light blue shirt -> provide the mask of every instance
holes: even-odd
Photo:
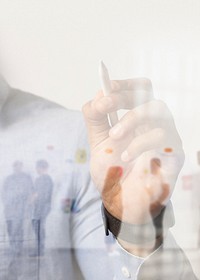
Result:
[[[93,280],[109,280],[138,279],[147,279],[139,277],[139,272],[147,260],[131,255],[120,247],[116,242],[105,237],[103,223],[101,215],[101,199],[91,179],[89,172],[89,150],[86,131],[81,113],[63,108],[58,105],[35,96],[9,87],[5,82],[1,87],[0,91],[3,96],[0,125],[0,187],[2,202],[0,206],[0,280],[76,280],[80,279]],[[35,216],[34,213],[43,210],[44,198],[38,198],[38,193],[42,196],[42,192],[35,192],[34,183],[38,176],[35,165],[38,160],[45,160],[50,167],[45,171],[51,179],[53,184],[49,209],[47,214],[42,220],[39,215]],[[19,195],[22,185],[13,186],[13,192],[10,196],[8,178],[16,175],[12,164],[19,160],[23,165],[22,170],[32,183],[27,186],[27,193],[23,196],[23,215],[17,202],[13,203],[13,199],[17,198],[19,205],[21,202]],[[149,270],[149,279],[156,279],[151,277],[151,271]],[[16,215],[9,216],[10,211]],[[39,205],[36,201],[42,201]],[[177,245],[172,246],[177,249]],[[181,266],[180,271],[184,271]]]

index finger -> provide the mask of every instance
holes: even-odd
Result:
[[[116,80],[111,80],[111,86],[112,92],[124,90],[126,91],[131,90],[129,91],[136,90],[141,90],[148,91],[152,92],[153,90],[152,84],[150,80],[146,78],[132,78],[134,79]]]

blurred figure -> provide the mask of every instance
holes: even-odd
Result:
[[[27,210],[30,209],[29,200],[32,193],[33,187],[33,183],[31,177],[23,171],[23,163],[20,161],[15,161],[13,164],[13,173],[6,178],[3,185],[2,200],[4,205],[4,209],[7,226],[7,229],[10,241],[10,245],[12,254],[17,255],[21,252],[23,244],[24,222],[26,218],[31,212],[27,213]]]
[[[48,174],[48,168],[49,166],[46,160],[39,160],[36,164],[36,170],[39,176],[36,179],[34,184],[35,196],[34,202],[33,219],[33,226],[38,242],[38,246],[32,256],[43,255],[44,253],[45,230],[45,227],[46,219],[51,209],[51,203],[53,187],[53,182],[51,178]]]

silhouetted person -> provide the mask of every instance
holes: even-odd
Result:
[[[36,179],[34,184],[35,196],[34,202],[33,221],[33,226],[38,242],[38,247],[35,251],[33,255],[43,255],[44,253],[45,230],[45,227],[46,219],[51,209],[51,203],[53,187],[53,182],[51,178],[47,173],[48,173],[48,165],[47,161],[43,160],[39,160],[36,164],[36,169],[39,176]]]
[[[15,161],[13,164],[13,173],[6,178],[3,185],[3,190],[2,195],[4,207],[5,216],[7,225],[7,229],[10,241],[11,251],[12,249],[12,254],[18,254],[21,252],[23,243],[24,222],[27,217],[27,215],[31,213],[29,202],[32,192],[33,188],[33,183],[31,177],[23,171],[23,163],[19,161]],[[30,211],[28,214],[26,211]]]

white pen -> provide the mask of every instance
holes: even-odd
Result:
[[[105,96],[109,96],[109,95],[111,92],[111,87],[110,80],[109,76],[108,71],[104,63],[101,60],[99,68],[99,74],[102,88]],[[110,125],[113,126],[118,122],[118,117],[117,112],[112,112],[108,114]]]

